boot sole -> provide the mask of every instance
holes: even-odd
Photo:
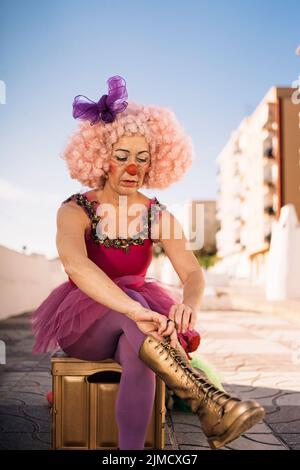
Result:
[[[237,418],[227,431],[221,436],[215,437],[211,437],[207,440],[212,450],[218,449],[231,442],[237,438],[247,430],[259,422],[264,418],[265,414],[265,410],[261,407],[257,407],[246,411],[241,415]]]

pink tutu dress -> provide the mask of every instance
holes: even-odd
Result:
[[[152,310],[168,316],[171,305],[182,301],[176,291],[169,286],[153,278],[145,276],[153,255],[151,233],[151,223],[155,222],[165,208],[155,197],[150,200],[144,216],[144,226],[143,230],[130,239],[110,239],[99,231],[98,223],[100,218],[97,214],[98,202],[91,199],[87,193],[76,193],[65,200],[62,204],[72,200],[84,209],[92,222],[84,235],[88,257],[106,273],[127,295],[136,300],[143,298]],[[32,327],[35,338],[33,353],[54,352],[60,348],[61,343],[65,346],[74,344],[88,328],[103,315],[108,313],[110,308],[92,299],[77,287],[69,276],[67,281],[56,287],[32,314]],[[200,342],[200,335],[195,329],[183,334],[178,334],[178,339],[187,353],[195,351],[198,347]]]

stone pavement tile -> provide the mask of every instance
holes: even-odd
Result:
[[[294,421],[290,421],[278,423],[270,423],[270,426],[277,435],[286,434],[300,434],[300,420],[296,420]],[[286,416],[285,419],[287,419]]]
[[[236,370],[241,371],[253,372],[265,366],[268,370],[268,361],[264,362],[261,356],[257,359],[252,356],[243,354],[239,354],[235,352],[232,352],[224,354],[199,354],[200,358],[202,357],[212,364],[215,368],[216,367],[219,373],[224,373],[231,370],[236,371]],[[287,365],[285,359],[281,364]],[[269,369],[273,372],[274,367]]]
[[[9,391],[4,393],[1,393],[0,400],[0,412],[4,414],[6,414],[6,410],[10,409],[10,411],[15,410],[16,410],[16,414],[18,414],[18,410],[23,406],[25,405],[24,399],[23,401],[21,397],[12,397]]]
[[[11,345],[15,345],[17,341],[21,343],[25,339],[23,338],[28,338],[30,333],[28,331],[21,329],[15,328],[14,326],[10,328],[5,328],[3,323],[0,324],[1,338],[4,342],[5,341],[7,347]]]
[[[265,433],[257,434],[249,434],[247,433],[223,447],[222,446],[222,450],[287,450],[287,446],[277,439],[270,433],[266,434]],[[207,450],[211,450],[209,445],[203,433],[194,433],[188,434],[184,433],[182,434],[176,434],[179,444],[180,450],[196,449]]]
[[[42,400],[35,400],[32,405],[31,398],[30,399],[31,404],[27,404],[26,401],[27,397],[24,397],[21,393],[14,398],[10,392],[6,397],[2,397],[0,405],[0,430],[3,432],[17,431],[15,432],[29,432],[33,431],[50,432],[51,418],[50,409],[44,398]]]
[[[199,450],[206,451],[211,450],[209,446],[205,446],[189,445],[180,445],[180,450]],[[227,450],[226,448],[225,450]]]
[[[265,423],[264,422],[260,422],[247,431],[247,435],[256,434],[271,434],[272,432],[271,428]]]
[[[46,372],[40,372],[40,375],[36,374],[26,373],[23,377],[21,387],[22,385],[22,393],[27,392],[32,392],[33,390],[38,393],[45,393],[52,388],[52,381],[50,373]],[[19,384],[12,387],[12,391],[15,391],[16,387],[21,385]]]
[[[36,427],[37,427],[39,432],[50,432],[51,428],[51,419],[52,417],[51,412],[51,408],[46,405],[44,406],[26,406],[23,408],[23,412],[24,416],[31,420],[35,422]]]
[[[44,394],[45,393],[34,392],[36,391],[34,391],[13,390],[8,393],[6,393],[6,398],[3,397],[3,400],[13,400],[18,401],[23,405],[42,406],[46,406],[47,402],[46,398]],[[4,404],[6,403],[1,400],[1,405],[6,405]]]
[[[4,450],[46,450],[51,448],[51,437],[50,433],[38,433],[38,434],[26,432],[6,432],[4,433],[0,433],[0,449]]]
[[[265,363],[264,365],[262,361],[253,362],[246,359],[244,361],[236,364],[237,359],[234,361],[226,361],[224,365],[224,372],[231,369],[238,372],[242,371],[245,372],[251,371],[255,371],[260,374],[262,378],[264,373],[269,374],[274,373],[274,365],[270,363]],[[289,377],[290,377],[293,389],[298,381],[298,388],[300,390],[298,376],[299,378],[299,367],[295,364],[291,364],[284,361],[281,363],[276,361],[277,370],[284,369],[287,373],[281,381],[280,378],[276,380],[281,383],[281,387],[289,388]]]
[[[212,335],[208,338],[204,338],[202,342],[202,347],[205,352],[214,352],[218,354],[225,353],[234,354],[234,351],[238,351],[240,355],[241,354],[270,354],[274,355],[273,362],[277,360],[276,359],[277,355],[284,354],[290,354],[290,350],[285,346],[279,344],[265,339],[256,338],[255,340],[243,339],[228,337],[228,336],[221,338],[216,338]]]
[[[246,341],[256,341],[257,339],[256,335],[252,334],[249,333],[242,330],[240,331],[238,330],[233,332],[223,331],[216,330],[212,331],[208,331],[204,330],[206,331],[200,333],[202,344],[201,342],[201,346],[205,345],[208,342],[217,340],[222,342],[227,340],[228,335],[230,334],[230,338],[234,341],[240,340],[242,339]]]
[[[198,423],[193,424],[189,423],[181,422],[183,423],[174,423],[174,431],[176,434],[177,435],[179,433],[187,433],[200,432],[201,430],[200,422],[198,418]]]
[[[176,432],[176,436],[179,446],[184,445],[188,446],[189,445],[204,447],[209,447],[209,446],[206,439],[204,434],[201,432]]]
[[[3,413],[0,414],[0,425],[1,433],[14,433],[12,432],[20,433],[25,433],[23,432],[30,433],[39,430],[34,420],[31,419],[25,416],[17,415],[13,414],[12,410],[8,409],[7,414]]]
[[[234,315],[230,314],[233,313],[229,311],[229,314],[226,314],[226,321],[227,323],[232,320],[235,320],[237,324],[243,327],[249,329],[250,332],[252,326],[254,332],[260,326],[267,326],[268,329],[273,329],[276,325],[283,329],[290,326],[290,324],[287,320],[279,318],[278,316],[265,314],[263,315],[257,312],[243,312],[235,311]]]
[[[165,445],[171,445],[172,443],[170,439],[169,430],[168,431],[168,426],[165,426],[165,434],[164,432],[165,438]]]
[[[196,432],[200,430],[200,423],[199,418],[195,415],[196,420],[192,422],[193,421],[187,422],[189,421],[183,418],[182,422],[173,422],[173,426],[175,431],[184,432]]]
[[[34,370],[36,372],[45,372],[49,370],[49,365],[38,362],[30,361],[23,361],[15,360],[10,362],[10,364],[6,366],[6,371],[16,371],[14,372],[20,371],[29,372]]]
[[[227,448],[235,450],[283,450],[287,449],[275,436],[269,433],[265,434],[251,434],[247,433],[234,441],[226,445]]]
[[[39,432],[34,435],[34,439],[41,442],[42,445],[48,446],[48,448],[51,448],[51,443],[52,439],[51,432]]]
[[[277,342],[287,343],[289,346],[292,342],[293,343],[299,344],[299,331],[294,328],[289,328],[291,329],[279,327],[278,329],[277,329],[273,326],[271,332],[269,327],[268,330],[268,339]],[[264,330],[261,334],[265,334]]]
[[[43,372],[45,371],[36,371],[38,372],[34,372],[26,373],[26,374],[23,380],[27,382],[29,381],[34,382],[41,386],[48,385],[46,386],[52,385],[52,379],[51,372],[49,371]]]
[[[173,410],[172,409],[171,415],[173,424],[177,423],[190,424],[199,425],[199,419],[196,415],[196,414],[189,412],[184,412]]]
[[[281,434],[281,436],[280,436],[290,449],[295,450],[300,450],[300,433],[298,434]]]
[[[261,376],[260,372],[243,371],[233,372],[223,371],[222,374],[224,378],[223,382],[229,383],[233,383],[246,386],[256,386],[254,382],[259,380]]]
[[[252,385],[253,387],[277,389],[284,389],[290,391],[300,391],[300,372],[291,372],[287,371],[283,372],[280,372],[280,369],[277,369],[273,371],[251,371],[245,371],[241,370],[233,372],[223,370],[222,375],[224,379],[227,383],[234,383],[238,385],[245,385],[247,386]]]
[[[296,407],[298,408],[298,412],[300,412],[300,392],[283,392],[280,396],[276,397],[274,401],[279,407],[290,406]]]
[[[251,382],[253,386],[262,387],[268,387],[276,389],[283,389],[291,391],[298,391],[299,393],[300,387],[300,376],[299,372],[295,373],[295,372],[286,371],[281,373],[279,371],[275,371],[271,372],[265,371],[260,374],[260,377],[254,378]]]
[[[265,388],[255,387],[248,387],[232,384],[230,384],[230,389],[226,384],[225,388],[231,392],[232,394],[237,396],[244,400],[245,399],[254,399],[258,401],[261,405],[268,408],[269,412],[274,411],[278,408],[274,400],[278,396],[282,393],[280,390]]]
[[[6,372],[1,374],[0,379],[0,392],[4,391],[8,391],[15,387],[25,376],[25,372]]]
[[[206,318],[203,324],[201,321],[201,327],[200,325],[202,335],[213,335],[213,336],[217,333],[222,332],[224,337],[224,333],[243,333],[243,327],[233,323],[231,324],[225,322],[221,322],[219,317],[218,320],[208,321]]]
[[[172,448],[173,449],[178,449],[178,445],[176,437],[174,430],[172,419],[172,411],[168,410],[166,414],[166,420],[165,433],[165,437],[168,436],[168,443],[169,441]]]
[[[229,384],[230,388],[234,394],[238,395],[243,399],[257,399],[269,398],[270,400],[277,396],[279,396],[281,392],[280,390],[266,387],[265,388],[261,387],[247,387],[235,384]],[[227,383],[226,386],[227,388]]]
[[[275,409],[271,412],[268,413],[268,422],[271,423],[278,423],[283,422],[300,420],[300,406],[287,405],[281,406],[276,403],[276,399],[274,399],[272,404]]]

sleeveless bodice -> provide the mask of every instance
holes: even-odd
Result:
[[[151,229],[165,208],[155,197],[149,200],[147,210],[142,214],[145,218],[145,224],[143,230],[136,236],[126,239],[108,239],[99,229],[99,219],[97,209],[98,201],[89,200],[90,195],[75,193],[61,204],[73,200],[85,210],[91,222],[85,233],[85,241],[88,257],[108,275],[125,294],[153,311],[168,316],[171,306],[182,301],[181,296],[176,290],[168,289],[163,283],[145,275],[152,258],[152,247],[153,241],[150,235],[157,236]],[[69,277],[67,281],[55,288],[36,310],[32,315],[32,326],[36,341],[32,353],[55,351],[62,345],[67,347],[77,342],[86,331],[100,319],[112,310],[107,306],[95,300],[80,289]],[[200,334],[195,330],[184,333],[179,333],[178,338],[186,352],[192,352],[196,350],[200,341]]]
[[[144,226],[141,232],[130,238],[121,238],[111,239],[100,232],[98,224],[101,219],[97,214],[98,201],[93,201],[88,197],[86,193],[75,193],[65,200],[62,204],[73,200],[84,209],[91,221],[89,228],[85,231],[85,241],[88,257],[98,266],[111,278],[127,275],[138,275],[145,276],[152,259],[153,253],[152,247],[153,241],[151,238],[151,224],[157,221],[161,212],[166,207],[158,201],[156,197],[149,200],[147,210],[143,218]],[[73,282],[69,277],[69,282]]]

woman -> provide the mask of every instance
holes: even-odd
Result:
[[[193,146],[172,112],[164,108],[128,103],[125,82],[119,75],[108,79],[109,91],[96,104],[82,96],[76,96],[73,103],[73,116],[84,121],[69,143],[63,155],[68,165],[71,176],[92,189],[84,193],[73,194],[63,202],[57,213],[57,249],[69,280],[54,290],[33,314],[33,330],[36,336],[35,352],[53,351],[60,346],[68,355],[85,360],[99,360],[113,358],[122,365],[122,374],[116,408],[120,449],[143,449],[146,433],[151,416],[155,391],[155,374],[159,375],[173,391],[187,403],[198,414],[203,429],[212,448],[218,448],[234,439],[262,418],[264,413],[260,405],[251,400],[243,402],[212,385],[202,371],[191,367],[188,360],[188,353],[198,348],[200,337],[194,328],[204,287],[203,273],[192,251],[188,250],[182,228],[176,219],[156,198],[149,199],[140,192],[139,188],[163,188],[180,179],[193,161]],[[183,298],[179,299],[168,291],[165,285],[145,276],[152,257],[152,244],[159,240],[183,283]]]

